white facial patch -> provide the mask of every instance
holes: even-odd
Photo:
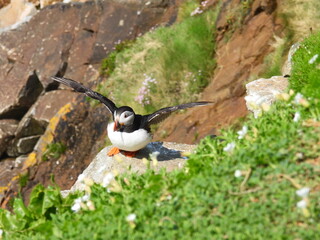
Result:
[[[119,118],[119,123],[125,125],[125,126],[130,125],[132,124],[134,120],[134,116],[133,112],[129,111],[126,111],[122,113],[121,114]]]

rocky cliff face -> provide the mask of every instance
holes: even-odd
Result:
[[[100,82],[99,69],[101,60],[107,56],[118,42],[134,38],[159,24],[169,24],[175,21],[176,7],[172,1],[156,0],[154,1],[122,1],[118,3],[111,1],[89,1],[84,3],[56,4],[45,7],[28,22],[22,25],[18,29],[0,33],[0,154],[3,158],[0,162],[0,196],[1,206],[5,207],[10,197],[16,194],[19,187],[19,179],[28,178],[21,191],[26,197],[36,183],[49,184],[51,175],[55,175],[55,182],[63,189],[69,188],[98,151],[105,138],[108,114],[104,106],[91,107],[84,97],[60,86],[49,78],[53,75],[70,77],[90,87],[96,86]],[[250,75],[259,73],[265,56],[273,50],[270,44],[274,35],[281,31],[281,26],[276,18],[276,0],[255,0],[243,13],[242,20],[235,25],[236,19],[229,19],[230,11],[236,9],[242,3],[238,0],[224,0],[217,22],[217,47],[214,56],[217,61],[217,67],[213,74],[209,86],[204,90],[201,99],[215,101],[214,105],[210,107],[195,109],[171,117],[161,125],[155,136],[161,136],[164,130],[166,136],[165,141],[192,143],[207,135],[216,134],[219,128],[247,114],[244,98],[245,91],[244,84]],[[206,6],[217,4],[217,0],[210,0]],[[67,149],[60,157],[58,147]]]
[[[211,134],[217,134],[220,128],[231,123],[240,117],[246,116],[247,112],[244,99],[245,91],[245,84],[250,75],[258,75],[261,71],[264,58],[267,55],[273,50],[271,44],[273,37],[281,32],[282,28],[276,16],[277,0],[261,0],[253,1],[252,6],[243,13],[243,19],[240,26],[234,27],[236,19],[232,19],[230,11],[235,9],[241,4],[239,0],[223,1],[217,24],[217,45],[215,55],[217,63],[217,67],[213,74],[210,84],[206,88],[201,96],[201,100],[209,100],[216,103],[210,107],[202,108],[196,108],[170,118],[163,123],[159,129],[156,135],[167,135],[163,140],[168,141],[190,143],[198,142],[202,138]]]
[[[50,76],[66,76],[82,82],[89,86],[95,86],[99,81],[99,69],[101,60],[111,52],[116,44],[122,41],[135,38],[158,24],[168,24],[174,21],[176,14],[174,5],[169,1],[156,1],[146,4],[147,1],[118,3],[113,1],[89,1],[84,3],[55,4],[45,7],[40,11],[29,21],[18,28],[0,33],[0,153],[1,157],[0,166],[1,177],[0,184],[0,199],[2,206],[6,205],[9,196],[14,195],[18,188],[17,182],[18,176],[27,176],[28,180],[22,191],[26,194],[36,183],[42,183],[46,185],[50,182],[50,175],[54,174],[56,183],[63,188],[69,188],[76,179],[74,178],[90,163],[91,155],[95,155],[106,134],[106,128],[108,121],[108,113],[103,106],[91,107],[84,97],[67,90],[60,90],[59,85],[51,80]],[[67,149],[59,160],[59,148]]]

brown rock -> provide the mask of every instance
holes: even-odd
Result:
[[[244,84],[248,79],[250,75],[259,73],[265,56],[273,50],[269,43],[278,29],[275,17],[276,0],[268,0],[254,1],[254,4],[244,19],[244,25],[235,30],[228,42],[222,37],[231,29],[225,16],[224,10],[236,6],[239,1],[225,1],[217,22],[218,34],[217,39],[216,56],[217,66],[210,83],[204,91],[201,100],[209,100],[216,103],[214,106],[191,109],[185,113],[177,115],[166,120],[159,128],[155,136],[165,135],[165,138],[156,137],[156,139],[175,142],[192,143],[196,142],[207,135],[216,134],[221,127],[229,124],[237,119],[246,115],[247,111],[244,99],[245,91]]]
[[[0,195],[0,203],[3,200],[8,189],[8,183],[7,179],[11,179],[15,176],[20,172],[21,168],[17,167],[15,167],[15,162],[13,158],[7,158],[0,161],[0,190],[1,188]]]
[[[0,34],[0,60],[2,64],[0,68],[0,84],[7,89],[13,85],[13,80],[5,86],[9,74],[13,78],[26,82],[27,77],[29,72],[35,73],[45,90],[49,91],[58,89],[58,84],[49,78],[54,75],[70,77],[91,87],[99,81],[99,69],[100,61],[110,53],[117,42],[132,39],[145,32],[155,25],[172,21],[176,15],[176,9],[166,0],[151,6],[138,3],[122,4],[111,1],[92,1],[84,3],[56,4],[44,8],[27,23],[21,26],[18,31],[4,32]],[[108,119],[108,113],[105,107],[101,106],[90,108],[84,97],[79,97],[72,104],[67,104],[59,110],[58,114],[51,119],[44,134],[39,140],[34,150],[24,162],[24,170],[29,170],[30,178],[28,184],[23,190],[26,198],[34,185],[40,183],[47,185],[50,183],[50,176],[54,173],[56,182],[63,189],[71,186],[80,172],[88,165],[104,141]],[[3,116],[13,115],[17,118],[23,116],[32,104],[17,104],[15,99],[19,92],[15,87],[10,95],[0,92],[0,111],[3,107]],[[58,159],[51,159],[47,161],[42,161],[42,156],[47,149],[48,144],[61,143],[67,147],[66,152]],[[19,135],[31,135],[28,131],[21,133],[27,129],[22,127]],[[35,114],[30,119],[28,124],[36,124]],[[17,189],[12,187],[6,196],[13,194]],[[18,117],[16,109],[21,110],[21,106],[26,106]],[[41,103],[41,96],[36,105]],[[6,101],[2,106],[2,99]],[[23,88],[22,84],[16,87]],[[24,120],[20,126],[25,124]]]
[[[40,135],[35,135],[37,136],[32,136],[24,137],[17,139],[13,140],[11,144],[9,146],[7,150],[7,152],[8,156],[13,157],[17,157],[23,154],[26,154],[31,152],[36,144],[40,137]]]
[[[36,100],[38,96],[39,96],[43,89],[35,73],[28,71],[26,66],[17,62],[13,67],[12,70],[7,73],[4,72],[9,69],[4,69],[5,67],[0,68],[0,82],[1,86],[0,97],[0,118],[12,118],[19,119],[25,114],[28,109]]]
[[[0,8],[2,8],[6,6],[10,3],[10,0],[0,0]]]
[[[23,21],[26,17],[34,15],[36,13],[36,9],[34,5],[26,0],[11,0],[9,4],[6,6],[0,9],[0,29],[5,28]]]
[[[18,124],[19,123],[15,120],[3,119],[5,120],[0,120],[0,157],[6,150],[8,146],[10,140],[14,138],[14,134],[17,128]]]
[[[23,190],[24,198],[27,199],[28,195],[35,184],[41,183],[48,186],[51,182],[52,173],[55,177],[55,181],[62,189],[66,189],[70,188],[78,176],[88,165],[98,150],[94,146],[99,147],[103,144],[108,122],[108,112],[106,108],[101,106],[88,111],[88,105],[83,97],[81,103],[68,104],[62,108],[56,116],[52,118],[45,133],[40,139],[37,144],[34,151],[28,157],[24,163],[23,169],[29,169],[29,181],[27,185]],[[60,143],[66,146],[66,151],[57,159],[49,159],[43,162],[43,156],[47,149],[48,144],[52,143]]]
[[[29,136],[43,134],[50,120],[58,111],[62,107],[80,94],[71,91],[67,91],[50,91],[39,97],[38,101],[31,107],[27,113],[20,122],[16,134],[16,138],[24,137]]]

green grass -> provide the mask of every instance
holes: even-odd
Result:
[[[206,138],[199,145],[196,153],[189,157],[187,168],[170,173],[163,171],[157,174],[151,170],[141,176],[130,174],[116,177],[117,184],[112,183],[110,193],[100,185],[92,185],[90,199],[94,204],[94,210],[89,210],[87,206],[75,214],[71,209],[75,198],[83,194],[79,193],[62,200],[58,189],[50,187],[46,189],[40,186],[36,187],[31,196],[30,205],[26,208],[18,198],[13,205],[16,216],[1,209],[0,214],[0,228],[5,229],[5,239],[124,239],[205,239],[209,238],[220,239],[310,239],[320,234],[319,176],[319,152],[320,130],[315,124],[319,124],[320,118],[319,109],[315,108],[314,100],[310,100],[310,106],[295,105],[292,98],[289,102],[277,102],[269,112],[264,113],[259,119],[249,117],[245,123],[248,127],[248,132],[243,139],[238,139],[236,130],[230,129],[223,131],[221,136],[214,139]],[[309,206],[303,211],[295,206],[300,199],[295,192],[299,183],[303,187],[311,187],[311,192],[308,197]],[[233,152],[227,152],[222,149],[230,142],[236,142]],[[298,110],[303,118],[297,122],[293,122],[293,116]],[[132,213],[136,214],[136,220],[132,222],[126,221],[126,217]],[[245,176],[237,178],[233,174],[240,169]],[[318,122],[308,122],[309,118]]]
[[[273,76],[281,76],[282,74],[282,67],[287,57],[288,52],[290,47],[292,43],[292,39],[290,35],[290,33],[288,37],[288,34],[286,37],[282,38],[274,36],[275,39],[273,44],[274,50],[274,51],[267,55],[264,59],[264,69],[262,75],[263,78],[270,78]]]
[[[318,31],[320,27],[320,11],[318,10],[320,7],[320,2],[317,0],[307,0],[309,1],[301,0],[288,0],[286,1],[282,1],[278,3],[278,14],[282,16],[285,23],[286,28],[289,32],[293,33],[293,38],[294,42],[302,41],[306,37],[310,36],[313,31]]]
[[[180,17],[181,21],[170,27],[160,27],[152,31],[137,39],[130,47],[119,52],[111,58],[115,65],[107,63],[112,66],[113,70],[110,74],[109,78],[98,87],[98,91],[110,97],[120,105],[129,105],[133,107],[135,111],[144,114],[159,108],[185,102],[189,102],[197,99],[199,94],[208,83],[210,75],[213,71],[215,64],[213,56],[214,52],[214,41],[215,33],[214,24],[216,17],[216,10],[209,10],[198,16],[191,17],[186,13],[191,10],[185,6],[184,11],[184,17]],[[129,91],[131,94],[122,94]],[[140,96],[140,100],[136,99]]]
[[[47,145],[46,150],[43,155],[42,158],[43,161],[49,161],[47,160],[57,159],[65,152],[67,147],[62,143],[58,142],[56,143],[51,143]]]
[[[295,90],[298,91],[307,96],[314,97],[320,99],[320,87],[319,89],[320,81],[320,56],[312,63],[308,63],[316,54],[320,54],[320,32],[313,35],[306,39],[301,45],[293,57],[294,65],[293,72],[290,83],[290,87]]]

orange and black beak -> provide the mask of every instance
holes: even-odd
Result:
[[[124,124],[120,123],[116,120],[114,122],[114,129],[112,130],[116,131],[120,129]]]
[[[119,129],[120,125],[118,121],[116,119],[114,122],[114,129],[112,130],[117,131]]]

